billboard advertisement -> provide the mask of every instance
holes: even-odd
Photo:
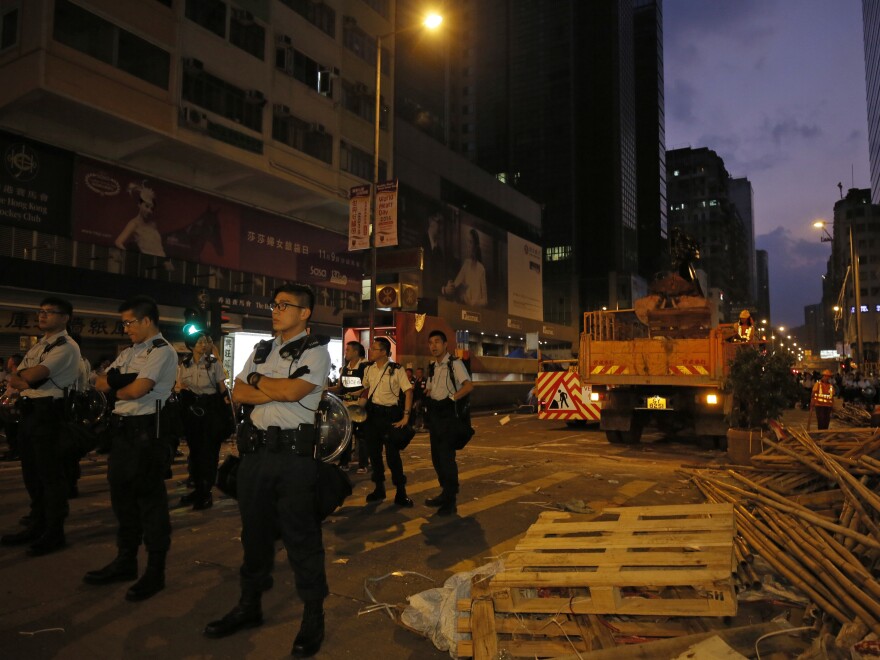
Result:
[[[16,136],[0,132],[0,152],[4,161],[0,173],[0,223],[55,235],[70,236],[70,189],[73,167],[73,154]]]
[[[169,257],[322,286],[359,292],[362,272],[361,259],[347,251],[346,237],[323,229],[109,165],[86,159],[78,159],[75,165],[73,199],[73,236],[76,240],[105,245],[161,257]]]
[[[508,232],[507,237],[508,287],[508,314],[515,315],[539,321],[543,320],[542,252],[540,246]]]

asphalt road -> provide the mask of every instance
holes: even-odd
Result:
[[[414,509],[398,509],[389,501],[368,507],[364,496],[373,489],[367,475],[354,475],[356,493],[323,525],[331,596],[326,601],[328,631],[320,658],[447,658],[432,643],[395,623],[382,610],[358,614],[372,603],[365,593],[365,580],[401,570],[422,574],[388,578],[370,587],[377,601],[405,605],[407,596],[441,584],[454,573],[479,566],[510,549],[544,509],[578,499],[598,513],[606,506],[701,502],[700,494],[676,471],[682,463],[725,462],[724,451],[700,449],[690,443],[668,441],[647,432],[639,446],[610,446],[596,430],[567,428],[563,423],[540,422],[532,416],[514,415],[502,426],[503,415],[476,417],[477,436],[459,456],[461,488],[458,517],[436,519],[422,501],[439,491],[430,460],[427,434],[418,434],[404,455]],[[293,591],[292,575],[280,544],[275,573],[275,587],[263,597],[265,625],[222,640],[208,640],[200,633],[206,622],[224,615],[237,601],[241,553],[236,502],[215,494],[215,507],[206,511],[172,509],[173,535],[165,590],[144,603],[128,603],[123,597],[128,584],[94,587],[82,583],[83,572],[105,565],[115,554],[115,523],[109,504],[105,456],[85,458],[79,498],[72,501],[67,527],[68,548],[41,558],[27,557],[23,548],[0,548],[0,656],[7,659],[160,658],[287,658],[303,607]],[[0,463],[0,532],[15,531],[27,505],[18,463]],[[172,506],[184,492],[185,464],[179,458],[168,486]]]

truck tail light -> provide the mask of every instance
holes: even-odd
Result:
[[[706,397],[706,403],[709,405],[717,405],[718,403],[718,395],[716,394],[708,394]]]

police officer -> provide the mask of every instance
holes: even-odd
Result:
[[[348,341],[344,351],[345,365],[341,371],[339,383],[335,386],[328,388],[329,391],[339,395],[345,400],[354,400],[363,389],[363,376],[368,363],[365,358],[365,353],[362,343],[355,341]],[[361,424],[354,422],[352,434],[358,445],[358,472],[365,472],[368,465],[368,453],[366,444],[363,440]],[[340,458],[340,467],[348,470],[352,451],[352,443],[347,446]]]
[[[207,333],[201,332],[186,338],[185,344],[192,352],[191,356],[185,358],[178,368],[177,386],[182,407],[183,421],[189,451],[190,469],[195,486],[194,491],[180,498],[180,505],[191,505],[194,510],[202,510],[213,506],[212,487],[216,480],[220,446],[224,438],[224,421],[229,411],[225,397],[227,388],[224,381],[225,375],[222,365],[212,353],[213,341]]]
[[[429,506],[438,507],[438,515],[445,516],[457,513],[456,500],[459,487],[455,440],[457,421],[454,403],[472,392],[473,386],[466,368],[460,360],[449,355],[447,348],[447,339],[445,333],[439,330],[433,330],[429,335],[429,350],[434,360],[430,366],[427,389],[428,399],[428,421],[432,462],[438,477],[442,491],[439,496],[428,498],[425,503]]]
[[[27,554],[37,557],[59,549],[65,546],[64,521],[69,512],[68,493],[69,446],[64,441],[63,415],[65,391],[75,384],[79,374],[80,348],[70,337],[66,329],[73,312],[71,303],[61,298],[47,297],[40,304],[37,323],[44,336],[26,354],[16,373],[8,376],[8,386],[20,393],[21,418],[18,433],[23,479],[31,501],[31,513],[24,531],[3,536],[0,541],[4,546],[32,543]]]
[[[111,418],[112,440],[108,464],[111,504],[118,523],[116,559],[103,568],[87,572],[83,578],[86,583],[95,585],[134,580],[138,576],[137,554],[142,540],[148,553],[147,566],[143,576],[126,592],[126,600],[137,601],[147,599],[164,588],[165,559],[170,545],[171,530],[164,476],[169,460],[169,449],[160,429],[160,407],[168,398],[174,385],[177,369],[177,353],[159,332],[159,313],[156,303],[148,297],[138,296],[123,303],[119,308],[123,329],[134,344],[122,352],[103,376],[98,376],[94,386],[101,392],[113,394],[116,400]]]
[[[384,337],[374,338],[370,346],[369,356],[372,362],[366,369],[363,382],[365,387],[360,396],[366,407],[368,417],[363,427],[372,466],[372,480],[375,485],[374,489],[366,498],[367,502],[379,502],[386,498],[384,466],[382,456],[383,445],[396,492],[394,504],[404,507],[413,507],[413,502],[407,495],[405,486],[407,481],[398,447],[389,437],[388,430],[392,427],[402,428],[408,424],[412,405],[412,386],[403,368],[389,359],[391,348],[389,340]],[[404,393],[405,402],[401,411],[400,393]]]
[[[271,304],[274,339],[259,343],[235,381],[233,396],[237,403],[253,406],[249,421],[242,423],[237,434],[241,458],[237,484],[242,527],[243,563],[240,570],[241,592],[239,603],[221,619],[209,623],[203,633],[215,639],[262,623],[261,592],[271,584],[276,534],[280,531],[294,574],[297,593],[304,602],[303,620],[292,649],[294,657],[309,657],[319,650],[324,637],[323,601],[328,594],[321,529],[316,511],[315,492],[318,465],[314,457],[316,437],[315,416],[330,369],[329,338],[307,334],[307,325],[314,306],[314,292],[304,284],[285,284],[275,290]]]

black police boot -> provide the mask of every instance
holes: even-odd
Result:
[[[52,525],[47,528],[46,532],[35,541],[30,547],[26,553],[30,556],[41,556],[64,548],[66,544],[63,527],[59,525]]]
[[[405,486],[399,486],[397,490],[394,500],[395,505],[409,508],[414,506],[413,500],[407,496]]]
[[[150,552],[148,555],[148,562],[143,576],[133,585],[126,591],[125,599],[134,602],[146,600],[165,588],[165,564],[166,552]]]
[[[39,524],[40,525],[32,524],[23,530],[13,533],[3,535],[0,539],[0,545],[9,546],[22,545],[36,541],[45,533],[45,525]]]
[[[441,492],[441,494],[437,496],[425,499],[425,505],[432,507],[441,507],[447,502],[448,498],[445,492]]]
[[[232,634],[242,629],[257,627],[263,624],[263,618],[261,608],[261,594],[243,594],[238,604],[222,618],[208,623],[203,632],[204,635],[210,638],[221,638]]]
[[[109,584],[115,582],[136,580],[138,576],[137,553],[137,549],[128,549],[120,548],[116,558],[106,566],[100,569],[87,572],[82,579],[88,584],[97,585]]]
[[[302,625],[294,641],[291,653],[294,657],[303,658],[310,657],[316,654],[319,650],[323,641],[325,632],[323,604],[323,600],[311,600],[305,602]]]
[[[457,513],[456,501],[454,497],[446,500],[439,508],[436,513],[437,516],[449,516]]]
[[[204,510],[212,507],[213,503],[212,493],[210,487],[197,491],[196,497],[193,501],[193,510]]]
[[[197,491],[193,491],[182,496],[179,501],[179,506],[189,506],[193,504],[197,499],[199,495]]]
[[[376,502],[383,501],[386,497],[386,492],[383,483],[377,483],[373,492],[372,492],[366,496],[366,502]]]

